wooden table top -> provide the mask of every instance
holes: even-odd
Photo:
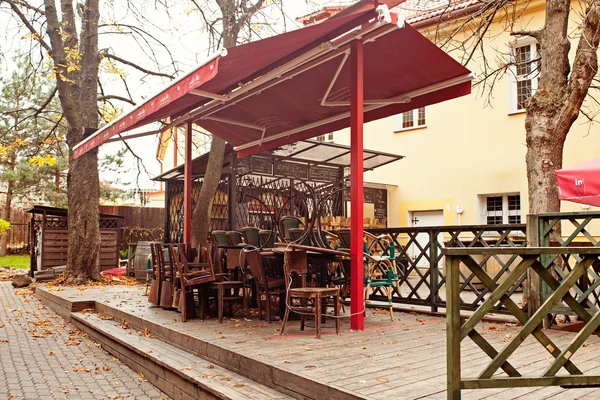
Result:
[[[278,242],[273,249],[269,249],[273,252],[283,254],[286,248],[305,250],[309,253],[315,254],[332,255],[347,258],[351,255],[347,252],[325,248],[316,247],[297,244],[291,243],[282,243]]]

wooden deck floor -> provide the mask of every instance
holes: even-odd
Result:
[[[267,324],[250,315],[228,318],[220,325],[216,319],[194,320],[182,323],[179,313],[149,306],[142,287],[114,286],[89,288],[41,289],[52,295],[70,301],[96,301],[98,311],[112,309],[126,320],[148,321],[153,327],[165,327],[164,340],[173,339],[174,335],[188,336],[213,345],[222,352],[233,353],[255,361],[258,365],[268,365],[288,374],[310,380],[362,398],[379,399],[446,399],[445,319],[409,313],[395,313],[395,321],[390,321],[389,314],[373,309],[367,310],[364,331],[354,332],[349,329],[349,318],[342,318],[342,335],[335,335],[333,320],[328,318],[320,340],[314,339],[314,327],[310,320],[305,332],[299,331],[299,321],[289,321],[285,336],[279,336],[280,323]],[[596,388],[566,390],[559,387],[537,388],[463,391],[463,399],[497,398],[502,399],[524,398],[531,399],[600,399],[600,389]],[[538,374],[551,362],[542,346],[530,338],[509,361],[524,374]],[[600,339],[594,338],[571,359],[585,373],[600,373]],[[475,377],[488,362],[489,358],[471,342],[465,341],[462,349],[463,377]],[[518,328],[501,324],[485,323],[478,329],[498,350],[506,339],[517,332]],[[571,340],[573,333],[550,331],[549,336],[561,346]],[[290,378],[289,385],[293,391],[294,380]],[[192,350],[202,354],[202,349],[197,347]]]

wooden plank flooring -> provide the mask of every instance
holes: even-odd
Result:
[[[445,318],[395,312],[395,321],[390,321],[389,314],[373,309],[367,309],[364,331],[354,332],[349,329],[349,317],[342,318],[342,335],[334,335],[334,321],[329,317],[322,328],[322,339],[314,339],[314,325],[310,320],[304,332],[299,331],[299,321],[288,321],[285,337],[279,335],[280,322],[276,322],[270,325],[254,316],[240,315],[232,319],[228,318],[221,324],[214,318],[203,321],[195,320],[182,323],[179,313],[149,306],[142,287],[112,286],[113,287],[68,288],[58,291],[54,288],[45,289],[69,301],[94,301],[133,316],[147,320],[176,332],[171,334],[189,335],[253,360],[275,368],[283,373],[291,373],[324,385],[370,399],[446,399],[446,369]],[[463,390],[463,399],[590,399],[600,398],[600,388],[568,389],[557,387],[535,388]],[[539,375],[549,364],[552,358],[535,339],[529,338],[509,360],[522,374]],[[595,336],[573,356],[572,361],[586,373],[600,373],[600,340]],[[461,347],[462,355],[463,377],[476,377],[490,359],[467,338]],[[499,323],[486,323],[478,326],[478,331],[498,350],[507,340],[518,332],[518,328]],[[548,336],[560,346],[570,341],[574,334],[560,331],[549,331]]]

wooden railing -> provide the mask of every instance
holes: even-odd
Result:
[[[461,399],[461,389],[503,388],[541,386],[600,386],[600,375],[587,375],[573,362],[573,354],[584,344],[591,334],[598,334],[600,323],[600,310],[596,307],[589,308],[581,302],[581,296],[573,295],[584,290],[578,286],[581,278],[592,271],[600,274],[600,248],[590,247],[536,247],[514,248],[447,248],[442,250],[446,262],[447,318],[447,380],[448,399]],[[569,343],[560,348],[543,328],[541,323],[548,314],[560,304],[567,307],[585,323],[581,331],[574,335]],[[481,333],[481,319],[498,305],[502,306],[522,324],[514,334],[505,336],[502,348],[496,349]],[[540,375],[524,376],[508,358],[515,353],[527,338],[534,337],[541,345],[540,351],[546,351],[553,357],[545,370]],[[510,297],[514,287],[528,275],[537,277],[547,285],[549,292],[543,303],[530,315]],[[463,305],[460,279],[463,275],[462,268],[470,270],[488,289],[489,294],[468,319],[461,318],[461,309]],[[467,336],[491,359],[476,377],[463,377],[461,373],[461,343]],[[509,272],[502,282],[498,282],[483,269],[477,258],[496,255],[510,257]],[[556,275],[551,268],[544,264],[544,259],[563,259],[564,273]],[[562,368],[568,373],[558,375]],[[497,374],[500,369],[505,373]]]
[[[600,211],[588,212],[545,213],[529,217],[529,225],[537,230],[537,242],[530,236],[531,246],[552,247],[588,247],[599,247],[600,244],[591,232],[600,232]],[[578,302],[588,307],[600,307],[600,274],[593,269],[589,269],[581,278],[573,290]],[[563,256],[554,254],[543,256],[541,260],[543,266],[549,269],[557,276],[563,277],[570,272],[570,263],[565,261]],[[532,280],[531,293],[539,292],[539,297],[541,302],[547,299],[552,291],[545,282]],[[546,326],[551,326],[558,315],[574,316],[569,309],[559,305],[551,312],[552,316],[545,321]],[[578,260],[578,254],[570,256]]]
[[[513,224],[509,225],[473,225],[371,229],[365,230],[375,235],[388,234],[394,240],[397,262],[401,269],[400,286],[393,294],[393,302],[399,305],[424,306],[435,312],[446,306],[445,292],[446,276],[443,266],[442,249],[446,247],[474,248],[518,247],[526,246],[526,224]],[[466,294],[460,308],[467,310],[474,310],[484,301],[490,290],[478,280],[475,275],[467,270],[462,270],[460,290]],[[490,253],[477,261],[481,267],[485,269],[493,264],[495,269],[493,278],[495,282],[501,281],[509,270],[511,260]],[[386,296],[376,293],[371,298],[388,301]],[[513,289],[515,293],[523,290],[523,280]],[[500,305],[493,311],[502,313],[507,311]]]

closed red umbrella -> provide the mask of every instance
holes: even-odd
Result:
[[[585,204],[596,206],[600,206],[600,158],[590,160],[580,163],[573,166],[555,171],[558,183],[560,199]]]

